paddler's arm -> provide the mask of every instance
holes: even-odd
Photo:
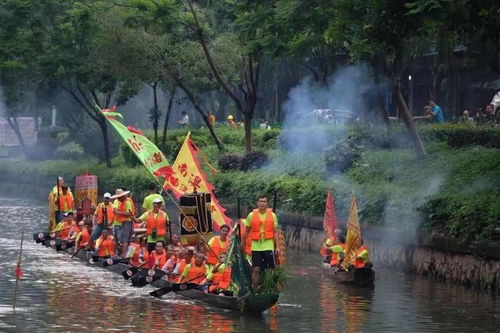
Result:
[[[276,214],[273,213],[274,225],[273,232],[274,244],[275,254],[278,255],[279,255],[280,237],[279,238],[280,232],[280,231],[278,227],[278,223]]]

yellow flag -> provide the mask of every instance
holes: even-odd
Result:
[[[183,194],[190,193],[195,191],[209,193],[211,194],[211,210],[214,230],[217,231],[221,225],[230,223],[232,220],[225,215],[225,210],[220,204],[214,195],[213,190],[213,185],[207,181],[206,176],[201,168],[199,160],[197,156],[200,151],[190,138],[189,132],[172,166],[174,173],[172,177],[167,178],[163,186],[165,190],[170,189],[177,198]]]
[[[354,260],[356,251],[361,245],[361,234],[357,209],[356,200],[353,194],[351,201],[349,217],[347,223],[347,235],[346,240],[345,255],[344,260],[341,267],[347,270],[351,264]]]

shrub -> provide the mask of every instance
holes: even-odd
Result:
[[[247,170],[257,169],[261,168],[269,163],[269,157],[264,152],[256,151],[257,152],[252,152],[247,154],[242,158],[241,163],[240,169],[243,171],[249,171]]]
[[[450,147],[459,148],[475,145],[479,145],[491,148],[500,148],[500,128],[489,125],[482,125],[466,123],[447,123],[443,124],[433,124],[420,128],[420,133],[426,141],[445,141]]]
[[[55,152],[55,157],[59,159],[70,160],[77,160],[82,159],[85,155],[83,148],[78,144],[72,141],[71,141],[57,148]]]
[[[219,158],[218,163],[219,167],[221,171],[239,170],[239,169],[241,165],[242,158],[238,155],[234,154],[224,154]]]

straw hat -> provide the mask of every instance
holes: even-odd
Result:
[[[130,193],[130,191],[123,191],[123,189],[116,189],[115,193],[116,194],[112,196],[111,199],[115,199],[126,195]]]

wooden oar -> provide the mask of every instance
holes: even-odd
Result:
[[[121,273],[125,280],[127,280],[131,278],[133,276],[138,272],[140,268],[147,264],[147,261],[144,262],[144,263],[137,267],[131,267],[123,272]]]
[[[73,258],[83,249],[85,248],[83,247],[81,247],[77,249],[71,257],[72,258]]]
[[[156,270],[150,269],[148,270],[144,270],[140,272],[133,277],[131,281],[132,282],[132,286],[139,287],[143,287],[155,281],[156,281],[169,274],[161,270]]]
[[[202,286],[201,285],[193,283],[188,283],[190,282],[204,276],[204,274],[203,274],[189,280],[183,283],[171,284],[173,285],[161,288],[149,293],[152,296],[156,297],[160,297],[164,295],[173,291],[182,291],[190,289],[194,289],[200,286]]]
[[[128,262],[129,257],[125,258],[109,258],[102,262],[104,268],[105,267],[106,267],[118,264],[119,263],[124,263]]]

